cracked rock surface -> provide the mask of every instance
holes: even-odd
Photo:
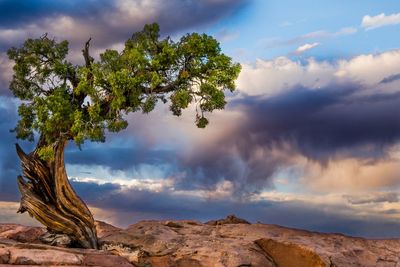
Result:
[[[400,266],[400,239],[376,240],[350,237],[339,234],[324,234],[264,224],[250,224],[243,220],[231,217],[206,224],[191,220],[173,221],[142,221],[123,229],[118,228],[102,222],[96,224],[102,250],[96,250],[58,247],[45,244],[40,237],[47,233],[44,228],[23,226],[12,224],[0,224],[0,264],[94,266],[111,266],[198,267],[207,267],[211,266],[220,267],[243,267],[248,266],[257,267],[280,266],[278,267],[295,266],[299,267],[306,266]]]

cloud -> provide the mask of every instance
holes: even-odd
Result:
[[[10,61],[5,53],[0,53],[0,96],[3,95],[10,96],[11,94],[12,93],[8,90],[9,84],[9,80],[10,82],[13,74],[12,71],[12,62]]]
[[[360,159],[359,157],[347,157],[332,159],[324,165],[319,164],[315,162],[306,162],[301,165],[304,167],[303,177],[299,180],[308,188],[315,192],[347,192],[351,196],[355,194],[356,199],[361,194],[369,194],[368,192],[373,191],[377,192],[396,188],[400,188],[399,177],[400,168],[399,165],[400,157],[393,154],[393,148],[386,151],[387,155],[375,160]]]
[[[265,40],[261,41],[262,46],[266,48],[272,48],[284,46],[295,45],[306,42],[313,41],[318,41],[320,40],[334,38],[342,36],[351,35],[357,33],[357,28],[353,27],[344,27],[337,31],[333,31],[321,30],[311,32],[292,38],[283,40],[279,38],[272,38]]]
[[[316,42],[312,43],[308,43],[300,46],[296,49],[294,53],[297,54],[301,54],[320,45],[320,43]]]
[[[236,39],[239,38],[240,34],[239,32],[235,31],[231,31],[227,29],[222,29],[224,30],[219,31],[216,35],[217,40],[220,42],[228,42]]]
[[[42,226],[39,222],[32,218],[26,213],[22,214],[17,214],[17,210],[19,209],[20,204],[16,202],[6,201],[0,201],[0,223],[12,223],[25,225],[32,226]]]
[[[361,55],[348,59],[339,59],[333,62],[323,61],[318,61],[312,58],[307,58],[302,62],[290,59],[286,57],[280,57],[270,60],[263,60],[259,59],[253,64],[242,64],[242,70],[238,79],[237,84],[240,92],[253,96],[272,96],[291,89],[295,86],[317,89],[333,83],[362,83],[367,92],[370,88],[371,92],[382,91],[388,92],[387,83],[385,83],[386,88],[381,88],[379,84],[386,78],[397,74],[400,67],[400,50],[394,50],[378,54],[369,54]],[[398,91],[398,84],[393,80],[391,92]]]
[[[212,23],[237,11],[251,2],[250,0],[236,0],[230,1],[226,0],[214,1],[207,0],[193,1],[183,1],[177,0],[167,1],[157,0],[153,1],[145,0],[109,0],[101,1],[95,0],[91,1],[61,0],[56,2],[47,0],[29,1],[14,1],[6,0],[0,2],[0,95],[11,95],[7,88],[12,75],[11,64],[4,52],[12,46],[19,46],[26,38],[37,38],[47,32],[49,36],[61,40],[67,39],[70,43],[69,59],[75,64],[82,64],[83,60],[81,53],[81,47],[91,36],[92,54],[96,58],[105,48],[120,49],[125,41],[135,32],[142,29],[145,23],[159,22],[163,35],[179,34],[186,31],[192,31],[201,25]],[[228,37],[225,32],[225,40],[235,36]]]
[[[367,30],[369,30],[385,26],[392,25],[400,24],[400,13],[397,13],[389,15],[385,15],[385,13],[381,13],[381,14],[375,16],[365,15],[362,19],[362,21],[361,26],[365,28]]]
[[[329,38],[341,36],[346,35],[351,35],[356,33],[357,32],[357,28],[351,27],[344,27],[346,28],[341,28],[341,29],[335,32],[332,32],[324,30],[316,31],[305,34],[299,37],[299,39],[305,39],[324,38]]]
[[[102,48],[125,41],[132,33],[141,29],[145,23],[157,22],[161,25],[163,34],[169,34],[190,29],[203,24],[208,24],[232,13],[250,2],[246,0],[238,0],[230,1],[226,0],[216,1],[205,0],[197,1],[160,1],[138,0],[134,1],[122,0],[92,1],[87,1],[83,3],[76,1],[64,1],[53,2],[46,0],[41,0],[37,3],[26,1],[19,3],[8,1],[2,1],[0,8],[2,26],[0,30],[0,36],[7,37],[0,42],[0,48],[5,49],[11,45],[19,43],[28,37],[37,37],[46,32],[60,39],[68,39],[75,50],[79,47],[91,36],[93,40],[93,47]]]
[[[123,227],[144,219],[191,219],[203,221],[220,218],[233,213],[252,222],[261,222],[325,232],[340,232],[356,236],[377,237],[392,237],[400,234],[395,220],[391,219],[391,209],[379,211],[380,216],[375,212],[362,213],[345,202],[336,201],[340,197],[323,196],[323,201],[317,197],[310,196],[298,197],[289,195],[284,199],[278,199],[269,194],[261,194],[259,200],[245,201],[240,201],[233,199],[225,193],[220,193],[219,197],[209,197],[217,193],[229,191],[230,186],[220,184],[221,189],[195,192],[190,190],[186,191],[177,191],[165,186],[162,191],[157,191],[132,185],[128,186],[108,183],[98,183],[94,181],[82,181],[72,180],[73,186],[77,192],[89,206],[96,219],[103,220],[118,226]],[[14,222],[31,225],[38,225],[38,223],[27,216],[14,214],[19,204],[14,202],[0,202],[1,222]],[[324,202],[323,207],[318,203]],[[381,227],[384,226],[392,225],[392,227]],[[313,218],[311,225],[309,219]],[[351,227],[355,224],[359,227]]]
[[[400,73],[396,73],[398,74],[394,74],[389,76],[382,79],[380,83],[389,83],[400,80]]]
[[[316,88],[327,85],[337,78],[333,75],[336,71],[336,67],[328,62],[322,62],[309,58],[305,64],[298,61],[293,61],[286,57],[279,57],[272,60],[264,60],[258,59],[254,65],[250,64],[242,64],[242,70],[236,84],[241,92],[253,96],[272,96],[280,93],[286,90],[289,90],[295,86],[300,85],[310,88]]]
[[[114,4],[111,0],[100,1],[96,0],[90,1],[66,0],[61,0],[56,2],[49,0],[25,1],[20,1],[4,0],[0,2],[0,25],[7,25],[13,27],[37,21],[38,17],[54,17],[63,14],[76,17],[86,16],[87,17],[94,17],[100,14],[107,9],[113,8]]]
[[[400,50],[393,50],[382,53],[376,54],[368,54],[360,55],[355,57],[350,60],[338,60],[338,67],[337,72],[334,74],[339,77],[347,77],[353,80],[353,81],[357,81],[367,85],[372,85],[374,86],[378,84],[385,78],[389,76],[397,74],[400,67]]]
[[[378,95],[367,97],[358,97],[357,94],[364,89],[356,85],[346,85],[335,84],[315,90],[298,87],[267,99],[256,97],[238,100],[237,104],[242,106],[245,110],[248,120],[243,122],[243,130],[232,136],[232,140],[240,137],[245,140],[243,145],[238,150],[245,155],[255,151],[257,147],[269,148],[277,146],[279,150],[287,145],[302,155],[313,160],[323,162],[330,159],[344,156],[361,158],[379,158],[385,153],[385,149],[395,144],[400,140],[400,122],[395,110],[400,103],[400,94]]]
[[[0,143],[0,201],[16,201],[19,197],[16,179],[19,172],[19,161],[15,151],[15,145],[16,139],[14,133],[10,133],[10,129],[14,129],[17,119],[17,111],[16,111],[18,102],[14,98],[8,97],[0,96],[0,136],[1,134]]]
[[[349,203],[354,205],[358,205],[374,203],[388,202],[391,203],[397,202],[399,201],[399,197],[398,193],[392,192],[373,192],[375,193],[371,193],[363,195],[352,195],[354,196],[344,195],[343,197],[348,200]]]

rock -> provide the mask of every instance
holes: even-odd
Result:
[[[61,263],[64,265],[80,265],[83,260],[83,255],[71,252],[66,252],[49,249],[48,250],[29,248],[24,249],[16,248],[9,248],[10,256],[8,263],[10,264],[23,265],[23,264],[28,265],[57,265]]]
[[[180,228],[184,227],[180,224],[172,221],[167,221],[163,224],[169,227],[176,228]]]
[[[10,258],[10,251],[8,249],[4,248],[0,248],[0,264],[5,264],[9,262]]]
[[[101,239],[102,243],[122,244],[132,248],[141,251],[141,255],[136,254],[136,258],[130,262],[137,264],[150,264],[154,267],[161,266],[205,266],[225,266],[229,267],[246,266],[259,267],[278,266],[283,267],[290,266],[395,266],[399,262],[400,248],[400,240],[369,240],[361,238],[348,237],[338,234],[324,234],[287,228],[274,225],[258,224],[217,224],[213,225],[205,224],[194,224],[187,221],[171,221],[183,227],[168,227],[165,222],[153,221],[143,221]]]
[[[72,245],[72,241],[70,237],[66,235],[60,234],[58,234],[47,232],[42,235],[38,237],[41,242],[52,246],[63,247],[69,247]]]
[[[205,223],[205,224],[210,225],[216,225],[233,224],[250,224],[249,222],[243,219],[239,218],[234,215],[229,215],[224,219],[216,220],[212,220]]]
[[[313,251],[307,248],[302,247],[296,244],[290,243],[279,242],[272,239],[259,239],[254,242],[266,253],[276,266],[286,266],[307,267],[311,266],[318,267],[325,267],[326,265],[324,261],[320,257],[320,256]],[[287,256],[290,255],[290,257]]]
[[[112,267],[116,266],[123,267],[132,267],[133,265],[126,259],[122,257],[115,255],[104,255],[88,254],[84,259],[82,262],[82,265],[87,266],[85,265],[92,266],[108,266]]]
[[[97,232],[97,236],[100,238],[116,232],[120,231],[121,229],[112,225],[106,223],[101,221],[95,221],[96,230]]]
[[[115,255],[108,251],[85,249],[63,248],[40,244],[36,244],[22,243],[13,241],[9,241],[5,239],[0,239],[0,264],[19,265],[39,265],[46,266],[53,265],[86,266],[100,266],[109,267],[120,266],[133,267],[134,265],[129,262],[126,258]]]
[[[34,227],[24,226],[16,224],[0,224],[0,238],[6,238],[15,240],[20,242],[39,243],[41,241],[37,238],[42,235],[46,232],[45,228],[41,227]]]
[[[278,267],[324,266],[329,267],[346,266],[400,266],[400,240],[396,239],[386,240],[370,240],[361,238],[349,237],[339,234],[324,234],[287,228],[274,225],[238,223],[233,223],[242,219],[230,216],[222,220],[214,221],[222,223],[204,224],[193,221],[142,221],[123,229],[117,228],[102,222],[96,223],[102,250],[79,249],[55,247],[41,244],[25,243],[4,237],[16,237],[20,233],[28,233],[30,227],[15,225],[0,225],[0,264],[53,265],[95,266],[140,266],[163,267],[249,267]]]

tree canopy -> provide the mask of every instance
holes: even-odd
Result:
[[[44,35],[37,39],[27,39],[21,47],[8,49],[8,57],[15,62],[14,73],[10,86],[14,95],[22,100],[18,110],[20,119],[15,129],[18,138],[33,140],[35,131],[40,133],[43,144],[39,151],[41,158],[51,157],[51,149],[49,145],[60,139],[72,140],[79,146],[86,140],[104,142],[106,130],[117,132],[128,126],[125,115],[131,112],[141,111],[145,113],[151,112],[159,101],[168,103],[172,114],[178,116],[192,103],[196,103],[196,115],[195,122],[198,127],[203,128],[208,124],[206,113],[218,109],[223,109],[226,105],[224,90],[234,91],[235,81],[240,71],[240,64],[232,62],[231,58],[222,53],[218,41],[209,35],[194,33],[185,35],[176,42],[168,37],[161,39],[158,24],[145,25],[143,30],[134,34],[126,41],[122,51],[108,49],[101,53],[98,61],[89,55],[90,38],[83,49],[84,65],[75,65],[67,60],[68,48],[68,41],[59,42]]]

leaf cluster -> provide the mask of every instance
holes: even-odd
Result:
[[[160,38],[158,24],[150,24],[127,40],[122,51],[108,49],[101,53],[98,61],[84,53],[85,64],[78,66],[67,61],[68,41],[57,42],[45,35],[37,39],[27,39],[21,47],[8,49],[8,57],[15,62],[14,73],[10,88],[14,95],[22,100],[19,110],[20,119],[15,129],[18,138],[33,140],[34,132],[39,132],[48,145],[61,138],[72,140],[79,146],[86,140],[105,141],[105,130],[117,132],[127,127],[126,114],[139,111],[150,113],[159,102],[168,103],[172,113],[177,116],[182,115],[182,110],[187,108],[192,104],[196,106],[196,125],[202,128],[208,124],[205,114],[216,109],[223,109],[226,105],[224,90],[234,91],[235,81],[240,71],[240,65],[232,62],[231,58],[222,53],[218,42],[210,35],[194,33],[185,35],[179,41],[175,42],[169,38]],[[46,156],[48,151],[44,150],[41,152]],[[88,54],[89,40],[86,49]]]

